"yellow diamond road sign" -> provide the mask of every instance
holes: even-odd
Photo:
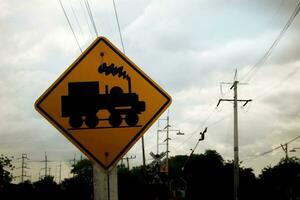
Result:
[[[80,56],[42,95],[35,103],[35,109],[41,114],[65,136],[84,153],[91,159],[101,165],[104,169],[108,169],[114,165],[137,141],[145,132],[165,110],[171,104],[171,97],[111,43],[105,37],[98,37]]]

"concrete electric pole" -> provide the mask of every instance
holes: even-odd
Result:
[[[251,99],[243,100],[239,100],[238,97],[237,92],[237,88],[239,83],[240,82],[236,80],[232,83],[234,84],[229,88],[234,90],[234,98],[232,99],[219,99],[217,106],[217,108],[222,101],[227,101],[234,102],[234,200],[238,200],[239,180],[239,155],[238,136],[238,102],[244,102],[243,107],[247,105],[246,104],[252,101]]]
[[[126,156],[128,157],[124,157],[121,159],[122,161],[121,160],[122,164],[124,159],[125,161],[126,159],[127,164],[127,167],[129,171],[130,169],[129,160],[131,159],[135,159],[136,158],[135,154],[134,156],[129,156],[131,157]]]

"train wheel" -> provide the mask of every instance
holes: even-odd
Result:
[[[98,124],[99,121],[97,116],[95,115],[88,115],[85,120],[85,123],[87,127],[91,128],[95,128]]]
[[[80,128],[82,126],[83,122],[83,120],[81,116],[71,116],[69,120],[69,123],[72,128]]]
[[[126,123],[130,126],[134,126],[138,123],[139,119],[138,115],[135,113],[131,113],[127,115],[126,115],[125,119]]]
[[[117,127],[121,125],[122,121],[122,119],[121,115],[116,113],[112,113],[109,117],[109,122],[113,127]]]

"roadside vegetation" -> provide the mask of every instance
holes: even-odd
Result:
[[[118,188],[120,200],[129,200],[180,199],[194,200],[198,199],[211,200],[233,200],[233,162],[224,160],[220,154],[213,150],[207,150],[204,154],[194,155],[190,158],[186,156],[180,155],[170,158],[169,163],[169,178],[159,165],[149,166],[145,169],[141,166],[133,168],[129,170],[125,165],[118,166]],[[1,155],[0,158],[0,200],[28,199],[33,200],[41,199],[46,200],[54,199],[93,200],[92,166],[89,160],[83,159],[72,166],[73,178],[64,179],[60,184],[55,182],[53,176],[47,176],[36,182],[24,181],[26,182],[13,185],[11,171],[15,168],[11,163],[11,158]],[[240,177],[239,200],[264,200],[268,199],[277,200],[300,200],[300,160],[295,157],[285,159],[282,159],[277,165],[265,167],[257,177],[256,177],[251,168],[240,167]]]

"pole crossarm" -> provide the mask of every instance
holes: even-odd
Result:
[[[121,158],[121,162],[122,164],[124,159],[125,160],[127,161],[127,168],[130,169],[129,160],[137,158],[136,157],[134,154],[133,156],[129,156]]]
[[[237,102],[245,102],[242,107],[246,106],[248,103],[252,101],[252,99],[247,99],[245,100],[236,100]],[[219,100],[216,107],[218,107],[222,101],[227,101],[234,102],[235,100],[233,99],[219,99]]]
[[[238,81],[233,81],[235,82],[231,83],[232,85],[230,89],[233,89],[235,85],[235,84],[244,85],[248,85],[248,83],[241,83]]]

